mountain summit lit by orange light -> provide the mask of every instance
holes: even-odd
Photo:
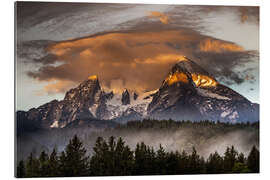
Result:
[[[185,73],[181,72],[177,72],[172,75],[170,73],[169,77],[166,78],[165,83],[166,81],[168,85],[171,85],[178,82],[187,83],[189,82],[188,77]]]
[[[196,74],[192,74],[192,79],[196,86],[199,87],[207,87],[216,86],[218,84],[217,81],[210,77],[205,75]]]
[[[193,73],[191,74],[193,83],[197,86],[195,87],[212,87],[217,86],[218,82],[212,78],[208,76],[204,75],[202,75]],[[188,75],[186,73],[180,72],[175,72],[175,73],[171,75],[171,74],[165,79],[165,83],[169,84],[167,85],[172,85],[176,83],[181,82],[186,84],[189,83]]]
[[[92,75],[87,78],[90,80],[96,80],[98,78],[97,75]]]

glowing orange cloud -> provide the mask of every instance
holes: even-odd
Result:
[[[192,32],[183,30],[165,30],[167,31],[145,32],[128,32],[124,33],[120,32],[110,33],[73,40],[58,42],[47,47],[47,52],[56,56],[56,61],[61,61],[60,65],[56,66],[52,66],[48,65],[41,68],[37,71],[31,71],[28,75],[41,81],[49,81],[49,85],[44,88],[46,92],[53,93],[63,92],[73,85],[72,83],[77,84],[86,79],[89,75],[96,74],[99,78],[102,87],[112,89],[118,90],[126,88],[138,91],[152,90],[158,88],[166,77],[169,70],[177,61],[185,60],[185,55],[196,61],[196,53],[211,52],[215,53],[220,52],[236,52],[244,50],[241,47],[233,43],[215,39],[200,34],[196,32]],[[178,80],[185,81],[184,75],[176,75],[171,81]],[[205,83],[202,77],[195,78],[194,81],[203,84]],[[111,82],[117,82],[119,79],[122,82],[121,89],[119,84]]]
[[[158,54],[160,55],[151,58],[141,59],[136,58],[135,61],[136,63],[143,64],[161,64],[176,63],[178,61],[184,60],[183,55],[177,54]]]
[[[48,80],[48,84],[44,86],[44,92],[48,93],[48,94],[65,93],[67,89],[69,89],[75,86],[76,83],[75,83],[71,81],[65,80],[50,80],[49,82]]]
[[[164,24],[168,24],[169,23],[169,19],[168,16],[162,13],[155,11],[152,12],[151,11],[149,17],[158,17],[160,21]]]
[[[219,53],[225,51],[243,51],[243,48],[235,44],[227,42],[223,42],[219,40],[207,39],[201,42],[200,43],[200,50],[204,52],[215,52]]]

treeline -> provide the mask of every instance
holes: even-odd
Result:
[[[106,142],[103,138],[98,137],[93,148],[93,153],[91,157],[87,155],[87,151],[84,147],[80,139],[75,135],[69,142],[64,151],[58,154],[56,148],[49,154],[43,151],[38,157],[34,157],[32,153],[30,155],[25,161],[20,161],[17,166],[17,177],[62,177],[87,176],[142,175],[158,175],[189,174],[237,173],[259,173],[259,151],[254,145],[246,158],[243,153],[238,153],[234,146],[228,147],[222,156],[215,152],[209,155],[210,156],[206,159],[199,155],[195,149],[189,154],[184,151],[180,152],[176,151],[172,152],[166,152],[164,148],[160,145],[159,149],[155,151],[153,148],[143,143],[144,142],[138,143],[134,151],[130,149],[121,138],[115,139],[112,135]]]
[[[143,142],[148,145],[158,148],[160,142],[163,146],[170,150],[180,150],[184,149],[188,152],[191,152],[193,146],[195,146],[197,151],[201,153],[208,152],[208,146],[217,145],[221,142],[228,144],[232,144],[236,147],[246,152],[249,151],[252,145],[259,146],[259,123],[236,123],[236,124],[220,122],[206,121],[193,122],[189,121],[157,120],[146,119],[141,121],[131,121],[124,124],[116,124],[111,126],[112,122],[108,120],[101,121],[101,120],[90,121],[86,124],[82,124],[78,123],[78,126],[73,126],[64,128],[45,130],[32,133],[24,133],[17,137],[17,155],[18,161],[27,158],[32,151],[34,156],[38,156],[43,150],[46,152],[51,152],[53,147],[57,147],[58,151],[62,151],[71,138],[73,138],[75,134],[79,136],[87,150],[87,152],[92,152],[92,148],[95,144],[97,138],[100,136],[106,139],[111,136],[124,138],[127,144],[133,149],[135,148],[137,142]]]
[[[145,119],[141,121],[130,121],[125,124],[122,124],[116,128],[120,129],[123,128],[129,128],[127,129],[133,128],[138,129],[142,128],[145,129],[149,128],[154,129],[170,128],[193,127],[191,128],[198,127],[207,127],[224,128],[232,128],[237,129],[250,127],[253,128],[259,128],[259,122],[252,122],[254,123],[246,122],[239,122],[235,123],[225,122],[215,121],[203,120],[195,122],[194,121],[190,121],[188,120],[184,121],[166,120],[157,120]]]

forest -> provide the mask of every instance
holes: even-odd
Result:
[[[136,147],[133,151],[120,136],[118,139],[113,136],[109,137],[107,140],[101,137],[98,137],[93,148],[93,152],[91,156],[88,155],[83,143],[76,134],[68,143],[63,151],[59,153],[56,148],[50,153],[43,151],[37,156],[34,156],[32,152],[27,159],[19,161],[17,165],[16,177],[20,178],[29,177],[64,177],[87,176],[113,176],[136,175],[169,175],[192,174],[210,174],[233,173],[259,173],[259,151],[256,146],[252,147],[247,157],[233,146],[227,147],[225,153],[221,155],[217,152],[213,152],[206,159],[198,154],[195,147],[193,147],[192,152],[188,153],[185,151],[166,151],[162,145],[160,144],[157,150],[143,142],[137,143]]]

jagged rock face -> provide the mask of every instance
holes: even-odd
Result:
[[[107,93],[104,95],[107,100],[111,100],[114,96],[114,94],[112,90],[110,93]]]
[[[254,121],[258,121],[259,116],[258,105],[252,103],[242,96],[231,89],[218,83],[213,76],[212,76],[193,62],[187,59],[185,59],[177,63],[172,69],[168,76],[164,81],[158,92],[154,96],[152,101],[149,105],[147,110],[150,117],[161,119],[190,120],[194,121],[207,120],[230,122]]]
[[[65,126],[67,124],[73,121],[78,118],[80,118],[95,117],[98,106],[98,105],[102,100],[102,92],[99,84],[98,79],[88,79],[82,83],[76,88],[72,89],[67,92],[63,101],[64,101],[62,109],[62,115],[59,120],[59,123]]]
[[[106,110],[106,106],[105,104],[106,100],[112,98],[113,94],[112,92],[108,94],[107,94],[103,91],[102,91],[98,80],[97,77],[88,77],[90,78],[79,85],[79,86],[74,89],[72,89],[66,93],[64,100],[69,101],[65,103],[66,107],[64,107],[70,110],[68,111],[72,113],[75,111],[74,106],[77,110],[74,117],[68,121],[68,123],[76,118],[82,119],[83,118],[92,117],[100,119],[106,119],[107,116],[109,116],[109,112]]]
[[[48,127],[56,120],[60,119],[62,113],[62,109],[63,103],[56,100],[54,100],[50,102],[40,106],[40,107],[31,109],[26,113],[27,118],[33,122],[39,122],[40,126],[43,127]]]
[[[60,101],[54,100],[39,107],[30,109],[26,114],[27,119],[34,121],[39,121],[41,128],[53,128],[64,127],[68,124],[76,120],[81,119],[91,118],[106,119],[107,116],[110,116],[110,113],[107,111],[105,101],[106,103],[106,98],[111,98],[112,94],[107,94],[101,90],[98,79],[95,77],[89,77],[86,81],[82,82],[78,87],[71,89],[65,94],[64,100]]]
[[[138,97],[138,94],[135,92],[134,91],[133,98],[135,101]]]
[[[122,100],[121,98],[122,104],[122,105],[126,105],[130,104],[130,95],[127,89],[122,93]]]
[[[137,109],[131,108],[127,108],[127,110],[122,113],[122,115],[116,118],[115,121],[122,123],[125,123],[132,120],[141,120],[143,119],[143,115],[140,113],[138,113],[140,112],[135,110]]]

